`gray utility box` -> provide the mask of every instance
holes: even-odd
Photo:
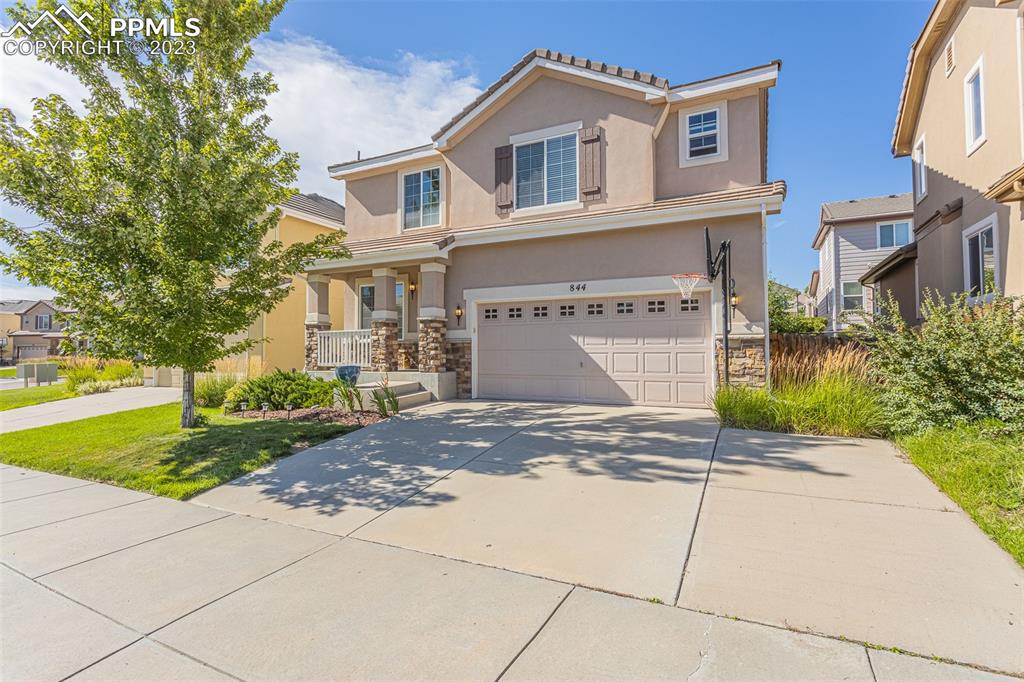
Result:
[[[25,363],[17,365],[16,370],[16,377],[24,380],[24,384],[27,388],[30,379],[34,378],[37,386],[43,383],[52,384],[58,380],[58,365],[55,363]]]

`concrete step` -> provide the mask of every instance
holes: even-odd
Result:
[[[414,393],[422,390],[422,387],[418,381],[391,381],[388,385],[395,393],[398,396]],[[379,388],[379,383],[360,383],[356,387],[365,394],[363,395],[368,398],[373,391]]]
[[[429,391],[421,390],[416,392],[401,395],[398,399],[400,410],[404,410],[431,402],[433,396]]]

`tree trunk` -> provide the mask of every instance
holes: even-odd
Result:
[[[183,388],[181,408],[181,420],[180,424],[181,428],[192,428],[195,423],[195,398],[194,394],[195,382],[195,374],[191,371],[183,370],[182,388]]]

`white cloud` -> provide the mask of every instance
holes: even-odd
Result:
[[[18,279],[8,276],[0,277],[0,299],[7,300],[28,300],[51,299],[55,297],[56,293],[51,289],[44,287],[26,285]]]
[[[0,80],[0,102],[11,109],[21,125],[28,125],[31,118],[34,99],[52,94],[59,94],[81,112],[81,101],[87,94],[85,87],[73,76],[30,55],[4,55],[3,76]],[[0,50],[4,43],[13,38],[0,38]]]
[[[291,35],[282,40],[262,39],[256,43],[252,68],[273,73],[280,89],[270,100],[267,110],[273,120],[270,131],[286,150],[299,152],[301,161],[298,184],[302,192],[318,192],[339,201],[343,199],[343,184],[329,178],[326,167],[331,164],[356,158],[357,149],[365,157],[427,143],[434,132],[480,93],[477,79],[452,61],[427,59],[408,53],[399,56],[392,70],[357,65],[332,47],[308,37]]]

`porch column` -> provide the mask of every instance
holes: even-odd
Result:
[[[396,303],[396,282],[397,272],[389,267],[372,270],[374,281],[374,308],[371,324],[371,363],[373,370],[381,372],[395,371],[398,367],[398,356],[399,344],[398,333],[399,327]]]
[[[318,357],[319,338],[317,333],[330,329],[329,300],[329,291],[330,277],[325,275],[307,274],[306,279],[305,351],[304,358],[304,370],[315,370],[320,368]]]
[[[418,324],[418,368],[420,372],[446,372],[446,331],[447,317],[444,305],[444,279],[446,266],[438,263],[424,263],[420,265]]]

